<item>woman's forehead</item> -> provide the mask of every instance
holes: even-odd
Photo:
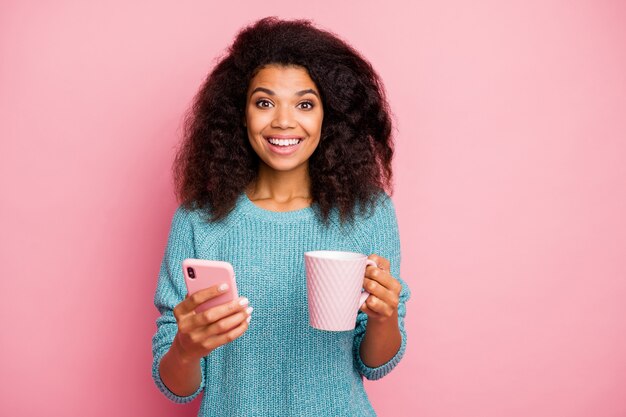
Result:
[[[310,77],[305,67],[291,66],[268,65],[260,69],[252,79],[248,89],[250,93],[255,87],[264,87],[273,91],[280,92],[284,92],[297,91],[305,89],[312,89],[317,92],[317,87]]]

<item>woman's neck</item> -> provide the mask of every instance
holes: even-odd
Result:
[[[295,200],[301,201],[306,200],[307,204],[310,204],[310,178],[308,172],[308,167],[304,166],[302,169],[286,172],[272,170],[263,164],[261,164],[256,180],[251,183],[246,190],[247,194],[251,201],[266,200],[280,205],[292,203]]]

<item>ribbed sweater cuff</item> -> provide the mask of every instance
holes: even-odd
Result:
[[[406,349],[406,331],[402,328],[400,329],[401,337],[401,345],[396,353],[389,361],[384,364],[374,368],[367,366],[362,360],[360,353],[360,346],[365,334],[359,335],[360,340],[355,345],[356,352],[355,353],[357,371],[369,380],[376,380],[381,378],[388,374],[400,361],[402,358]]]
[[[205,384],[205,358],[202,358],[200,362],[201,372],[201,382],[199,388],[193,393],[188,396],[179,396],[174,393],[165,385],[160,376],[159,367],[162,359],[166,352],[166,351],[159,354],[154,358],[152,370],[152,375],[156,385],[163,394],[170,400],[176,403],[188,403],[195,399],[204,388]]]

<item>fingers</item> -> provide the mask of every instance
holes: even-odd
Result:
[[[248,306],[248,300],[243,297],[209,309],[200,313],[190,313],[178,322],[178,331],[176,336],[181,350],[194,357],[204,357],[214,349],[239,337],[247,330],[251,318],[252,308]]]
[[[252,308],[250,308],[228,316],[206,327],[196,329],[190,333],[184,334],[176,334],[182,341],[183,349],[195,357],[202,357],[207,355],[215,349],[232,341],[242,336],[249,327]]]
[[[228,290],[228,284],[222,283],[196,292],[193,294],[189,295],[180,303],[173,310],[175,317],[178,319],[193,312],[199,305],[222,294]]]
[[[360,309],[370,317],[383,318],[388,318],[394,315],[398,308],[399,304],[399,297],[402,287],[399,281],[394,278],[390,273],[390,262],[386,259],[376,254],[372,254],[367,258],[375,261],[379,268],[373,267],[367,267],[365,273],[363,288],[371,294]]]
[[[221,305],[213,307],[201,313],[197,314],[193,317],[193,327],[199,327],[208,326],[225,318],[245,310],[251,307],[248,307],[249,302],[247,298],[242,297]]]
[[[392,317],[397,310],[397,305],[395,308],[391,305],[382,300],[374,295],[370,295],[366,300],[361,309],[365,313],[371,318],[373,316],[377,318],[387,318]]]
[[[373,260],[378,266],[378,268],[380,268],[386,271],[390,271],[390,263],[387,259],[376,254],[372,254],[368,256],[368,259]]]
[[[374,281],[383,287],[392,292],[399,295],[402,287],[400,283],[394,278],[393,278],[388,270],[379,269],[374,267],[367,267],[365,273],[365,278]]]
[[[224,345],[233,341],[243,335],[248,328],[249,324],[247,320],[243,320],[238,326],[227,332],[215,337],[207,339],[205,344],[205,348],[212,349]]]
[[[248,307],[242,311],[229,315],[221,319],[211,323],[210,325],[196,328],[190,333],[190,339],[196,343],[204,343],[209,339],[215,339],[215,336],[219,336],[229,332],[239,326],[243,322],[249,323],[253,309],[252,307]]]
[[[251,315],[253,308],[248,306],[246,309],[235,314],[230,315],[209,325],[203,333],[205,337],[220,335],[227,333],[240,325],[244,321],[250,322]]]
[[[372,254],[367,258],[373,261],[377,264],[377,268],[372,266],[366,267],[365,275],[369,278],[380,282],[381,284],[390,289],[393,290],[394,283],[395,279],[390,275],[390,261],[376,254]]]
[[[370,297],[372,296],[394,309],[398,308],[399,300],[399,295],[383,286],[377,282],[371,279],[365,278],[364,281],[364,289],[370,293]]]

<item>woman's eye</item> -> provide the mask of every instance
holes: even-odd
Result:
[[[314,106],[315,105],[311,102],[308,101],[300,103],[301,106],[308,106],[303,108],[305,110],[309,110],[313,108]]]
[[[259,107],[263,108],[267,108],[271,106],[271,102],[267,100],[263,99],[256,101],[256,106]]]

